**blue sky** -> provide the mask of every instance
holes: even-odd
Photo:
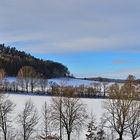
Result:
[[[0,2],[0,43],[5,43],[5,44],[27,52],[40,58],[49,59],[60,62],[67,66],[71,72],[77,77],[95,77],[100,76],[114,78],[126,78],[128,74],[132,74],[139,78],[140,78],[140,8],[140,0],[131,1],[133,0],[105,0],[107,1],[99,0],[36,0],[26,0],[22,1],[16,0],[5,0]]]

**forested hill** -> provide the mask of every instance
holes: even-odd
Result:
[[[81,79],[94,81],[105,82],[109,82],[120,83],[124,83],[126,81],[123,79],[115,79],[111,78],[113,79],[109,78],[97,77],[92,77],[90,78],[81,78]]]
[[[15,48],[6,47],[4,44],[0,44],[0,68],[3,68],[8,76],[16,76],[19,70],[22,66],[32,66],[36,71],[36,72],[40,73],[43,77],[51,78],[58,77],[64,77],[69,76],[69,71],[67,67],[60,63],[51,61],[49,60],[44,60],[36,58],[35,57],[28,54],[23,51],[19,51]]]

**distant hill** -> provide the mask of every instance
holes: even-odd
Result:
[[[0,68],[3,68],[6,72],[8,77],[9,76],[16,76],[19,70],[22,66],[31,66],[40,74],[44,77],[51,78],[62,77],[66,77],[70,75],[70,73],[67,67],[60,63],[51,61],[49,60],[44,60],[36,58],[35,57],[30,55],[23,51],[19,51],[14,47],[7,47],[3,44],[0,44]]]
[[[89,80],[94,81],[105,82],[109,82],[120,83],[124,83],[126,81],[122,79],[113,79],[109,78],[97,77],[92,77],[90,78],[80,78],[78,79]]]

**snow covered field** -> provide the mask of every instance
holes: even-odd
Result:
[[[24,105],[25,101],[29,100],[29,99],[33,101],[34,105],[37,107],[40,117],[41,115],[41,111],[42,107],[45,102],[46,101],[49,106],[51,99],[51,97],[49,96],[43,96],[27,94],[6,94],[8,95],[10,100],[14,102],[13,103],[17,104],[16,105],[14,116],[15,117],[17,117],[17,115],[22,109]],[[103,117],[103,114],[105,110],[103,108],[103,102],[107,99],[97,99],[81,98],[82,102],[87,105],[87,111],[89,116],[91,115],[91,111],[95,117],[97,124],[98,126],[100,122],[100,118]],[[61,79],[49,79],[47,83],[54,82],[60,85],[63,84],[69,85],[72,86],[78,86],[82,85],[89,86],[93,84],[94,83],[99,83],[95,81],[84,80],[74,79],[68,78],[70,79],[59,78]],[[87,127],[86,126],[80,134],[73,134],[72,136],[72,140],[86,140],[85,135],[87,131]],[[8,81],[12,82],[16,80],[15,78],[8,78]],[[107,87],[108,86],[112,85],[114,83],[108,83]],[[40,127],[38,127],[38,131],[40,134]],[[107,132],[108,136],[110,133]],[[14,126],[16,127],[16,123]],[[129,138],[127,138],[127,140],[129,140]],[[63,82],[65,83],[60,83]],[[41,118],[40,121],[41,123]],[[124,138],[126,139],[126,137]],[[64,140],[66,140],[65,138]]]
[[[94,83],[100,83],[96,81],[87,80],[83,80],[71,78],[51,78],[53,79],[48,79],[48,84],[52,82],[58,84],[59,85],[64,84],[66,86],[78,86],[83,85],[88,86]],[[16,77],[8,77],[5,79],[11,83],[16,81]]]
[[[8,98],[16,104],[15,112],[14,113],[14,117],[16,118],[18,113],[21,111],[26,100],[31,99],[36,107],[37,107],[39,113],[41,116],[41,112],[42,106],[44,104],[45,100],[49,106],[51,99],[51,97],[47,96],[28,95],[12,94],[7,94]],[[97,124],[98,125],[100,121],[101,116],[102,117],[104,116],[102,116],[105,110],[103,108],[103,102],[107,99],[86,99],[88,98],[84,99],[83,98],[81,99],[83,103],[87,105],[87,111],[89,115],[91,115],[91,111],[94,116],[95,116]],[[87,132],[87,128],[86,126],[80,134],[73,134],[72,136],[72,140],[85,140],[85,135]],[[124,139],[125,140],[130,140],[130,138],[125,136]],[[110,132],[106,132],[108,136],[109,134],[110,136]],[[40,133],[40,127],[37,128],[39,128],[38,132]],[[16,124],[13,126],[16,127],[17,127]],[[65,137],[64,140],[67,140]],[[14,122],[13,120],[13,123],[16,123]],[[41,118],[40,121],[41,123]],[[110,138],[109,140],[111,140]],[[65,135],[66,137],[66,134]]]
[[[16,108],[15,117],[17,116],[18,112],[20,112],[23,107],[24,104],[26,100],[31,99],[34,103],[38,110],[39,114],[41,114],[41,110],[43,103],[44,105],[45,100],[49,106],[51,98],[52,97],[44,96],[38,96],[24,95],[10,94],[6,94],[8,95],[10,100],[14,102],[16,104]],[[83,103],[88,105],[87,106],[87,108],[90,116],[91,111],[96,117],[96,121],[99,122],[100,118],[101,117],[103,112],[102,105],[103,99],[82,99]],[[73,135],[73,140],[85,140],[85,133],[87,132],[83,131],[79,136],[77,134]],[[87,130],[87,129],[88,128],[84,129]]]
[[[60,85],[64,83],[64,84],[72,86],[78,86],[83,85],[88,86],[94,83],[100,83],[96,81],[87,80],[83,80],[70,78],[55,78],[57,79],[53,78],[55,79],[50,79],[49,78],[48,83],[50,82],[54,82]]]

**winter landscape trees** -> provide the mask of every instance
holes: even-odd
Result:
[[[61,127],[64,127],[64,128],[66,131],[67,135],[67,139],[70,140],[71,138],[71,133],[75,131],[80,131],[80,130],[84,125],[85,122],[87,118],[87,116],[85,104],[82,103],[79,98],[73,98],[67,97],[63,97],[61,101],[61,103],[62,107],[60,111],[60,100],[57,98],[53,98],[51,106],[51,111],[52,109],[51,115],[52,115],[51,117],[55,126],[59,126],[58,124],[62,123]],[[60,122],[60,118],[61,116],[61,120]],[[59,128],[61,129],[63,128]]]
[[[4,70],[2,69],[1,68],[0,74],[1,80],[0,78],[1,83],[0,85],[2,91],[2,89],[8,92],[12,92],[18,93],[22,92],[27,93],[35,93],[42,94],[53,95],[57,96],[57,92],[62,88],[60,88],[62,84],[61,82],[63,81],[63,82],[68,80],[69,82],[69,78],[60,78],[61,83],[52,82],[54,81],[48,82],[48,79],[43,77],[42,76],[40,73],[36,72],[34,68],[30,66],[24,66],[18,71],[17,75],[16,80],[15,78],[12,82],[4,75],[6,75]],[[74,94],[71,96],[83,97],[92,98],[90,97],[96,98],[94,97],[106,98],[107,94],[107,87],[108,89],[107,83],[102,84],[99,82],[93,82],[89,85],[85,85],[81,84],[77,86],[66,85],[63,83],[65,88],[68,90],[68,89],[72,91],[71,94]],[[62,96],[67,96],[66,93],[68,92],[62,93],[64,95]]]
[[[11,126],[10,125],[10,121],[12,121],[11,119],[12,113],[15,107],[14,103],[9,100],[8,98],[3,95],[0,95],[0,128],[2,131],[4,140],[8,140],[9,138],[8,139],[8,134],[10,131]]]
[[[51,111],[47,104],[47,103],[46,101],[42,107],[42,111],[41,109],[42,116],[43,130],[43,135],[42,133],[41,138],[45,138],[43,139],[48,140],[48,137],[50,133],[51,121],[51,112],[49,111]]]
[[[109,99],[105,101],[104,105],[105,111],[106,109],[106,114],[104,119],[106,119],[107,123],[109,123],[111,129],[112,127],[119,136],[119,140],[122,140],[123,138],[124,133],[127,133],[128,131],[132,134],[132,138],[135,139],[139,136],[139,130],[138,132],[139,126],[139,108],[140,104],[139,101],[137,101],[139,97],[137,90],[136,85],[137,84],[135,79],[134,76],[130,75],[127,79],[123,86],[119,86],[118,84],[115,84],[110,87],[109,95]]]
[[[6,74],[4,70],[5,69],[0,69],[0,91],[3,91],[4,89],[4,82]]]
[[[35,126],[37,125],[39,117],[38,119],[38,115],[37,110],[36,108],[32,102],[31,100],[27,100],[25,103],[25,104],[22,111],[19,113],[18,118],[18,122],[21,126],[21,138],[24,140],[29,140],[31,136],[35,131]]]
[[[37,78],[37,74],[33,67],[27,66],[22,67],[20,70],[19,70],[17,78],[19,82],[20,84],[21,82],[21,88],[22,86],[23,90],[25,89],[28,94],[29,88],[31,88],[31,92],[33,92],[35,86],[36,86],[38,76]]]
[[[78,87],[71,86],[67,84],[69,79],[63,79],[58,83],[49,83],[48,80],[41,77],[37,77],[38,75],[35,70],[31,67],[26,66],[21,68],[18,74],[18,82],[10,84],[5,79],[5,74],[4,70],[0,70],[1,89],[7,88],[6,92],[13,91],[19,92],[21,88],[25,93],[32,92],[36,92],[47,93],[48,87],[51,89],[52,95],[51,103],[47,104],[45,101],[42,111],[42,114],[38,114],[35,105],[30,100],[26,101],[24,105],[23,110],[20,111],[16,121],[18,121],[18,125],[20,129],[20,133],[18,133],[20,139],[30,140],[32,135],[36,139],[44,139],[49,140],[50,137],[61,140],[71,140],[74,133],[78,133],[82,129],[86,129],[86,125],[88,128],[88,133],[84,132],[86,140],[99,140],[110,139],[105,133],[109,130],[113,131],[112,136],[114,140],[116,136],[120,140],[122,140],[127,133],[133,140],[140,138],[140,107],[139,94],[140,92],[138,79],[137,81],[133,75],[129,75],[125,82],[120,84],[117,83],[113,84],[104,83],[100,83],[96,82],[89,86],[81,85]],[[12,140],[18,139],[16,134],[15,137],[9,135],[12,124],[9,117],[15,109],[14,103],[4,96],[0,96],[0,129],[1,127],[0,135],[4,140],[8,140],[10,136]],[[95,123],[93,119],[89,120],[88,116],[89,112],[87,112],[86,103],[82,102],[78,95],[85,95],[81,97],[101,97],[106,98],[104,104],[104,111],[107,113],[103,115],[103,124],[101,128],[99,124]],[[43,122],[40,130],[38,123]],[[38,131],[35,130],[36,126],[38,127]],[[1,93],[4,93],[4,90],[1,90]],[[63,136],[65,132],[66,136]]]

